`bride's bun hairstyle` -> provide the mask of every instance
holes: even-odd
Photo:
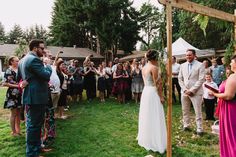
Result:
[[[150,60],[154,60],[158,59],[158,57],[159,53],[155,50],[151,49],[147,51],[149,52],[146,53],[146,57],[150,62]]]

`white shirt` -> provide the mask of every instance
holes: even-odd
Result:
[[[172,65],[172,77],[174,78],[178,78],[178,76],[180,69],[180,64],[176,63],[175,63],[173,64]],[[173,75],[173,73],[177,73],[177,75]]]
[[[211,91],[209,89],[205,87],[205,84],[206,84],[212,87],[213,88],[217,89],[218,90],[219,89],[216,83],[212,81],[210,82],[205,81],[205,82],[204,81],[202,88],[203,86],[203,98],[208,99],[213,99],[216,97],[214,96],[210,96],[208,93]]]
[[[52,73],[50,77],[50,82],[54,87],[54,91],[53,89],[52,93],[59,93],[60,91],[60,80],[57,74],[56,70],[56,66],[51,66],[52,70]]]
[[[105,78],[108,79],[110,77],[106,74],[112,75],[112,68],[108,67],[107,67],[104,69],[105,73]]]
[[[117,68],[117,64],[116,64],[112,66],[112,73],[114,73],[115,72]]]

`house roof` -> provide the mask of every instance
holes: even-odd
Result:
[[[132,52],[133,54],[120,58],[119,60],[123,62],[125,61],[129,61],[135,59],[133,58],[140,59],[142,58],[146,55],[144,54],[148,51],[134,51]]]
[[[92,54],[94,59],[103,59],[104,57],[87,48],[81,48],[65,47],[47,46],[47,50],[51,51],[53,57],[57,56],[56,55],[59,51],[63,51],[65,53],[60,54],[60,57],[65,58],[81,58],[81,59],[86,57],[87,56]],[[11,56],[15,54],[15,50],[19,47],[18,46],[17,44],[1,44],[0,47],[0,57],[2,57]]]

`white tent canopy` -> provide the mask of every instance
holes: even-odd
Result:
[[[176,57],[177,58],[181,58],[185,57],[186,50],[188,49],[192,49],[196,50],[196,53],[197,57],[211,57],[215,55],[215,51],[211,49],[204,50],[200,50],[197,48],[193,46],[187,42],[182,38],[181,37],[178,39],[173,43],[172,44],[172,55]]]
[[[172,54],[175,55],[181,55],[185,54],[186,50],[189,49],[199,50],[199,49],[193,46],[187,42],[182,38],[181,37],[178,39],[173,43],[172,44],[172,52],[173,50]]]

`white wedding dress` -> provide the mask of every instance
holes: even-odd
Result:
[[[157,152],[164,153],[166,149],[167,145],[167,138],[166,125],[164,111],[163,106],[161,103],[159,95],[158,95],[156,86],[154,84],[151,74],[149,73],[144,79],[144,83],[145,85],[142,93],[140,105],[139,117],[138,134],[137,138],[138,142],[139,145],[143,147],[147,150],[151,150],[155,152]]]

